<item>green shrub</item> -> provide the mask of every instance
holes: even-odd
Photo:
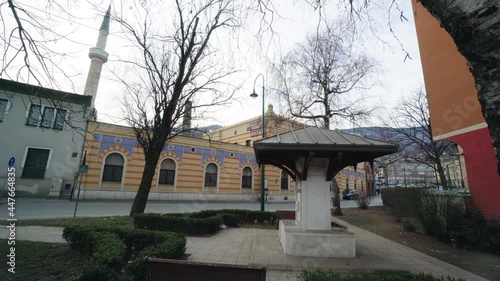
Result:
[[[110,268],[119,269],[123,261],[125,253],[125,247],[123,243],[117,235],[113,233],[107,232],[93,232],[93,238],[95,239],[93,253],[92,257],[94,263],[105,265]]]
[[[91,249],[92,251],[94,241],[92,235],[92,230],[88,227],[70,226],[66,226],[63,231],[63,238],[65,239],[72,249],[81,252],[85,254],[91,254]]]
[[[438,194],[425,194],[422,198],[422,208],[420,216],[420,220],[426,233],[434,236],[438,238],[438,240],[447,242],[451,240],[451,234],[455,231],[459,229],[465,216],[465,206],[462,198],[454,195]]]
[[[134,276],[134,280],[146,280],[147,264],[146,257],[150,257],[170,259],[178,259],[182,258],[184,254],[184,250],[180,250],[185,244],[184,242],[179,240],[180,241],[170,241],[167,243],[162,243],[158,245],[148,247],[142,250],[136,257],[130,265],[130,271]]]
[[[441,241],[450,241],[452,233],[457,231],[460,227],[464,219],[465,207],[464,202],[462,197],[455,194],[450,194],[418,188],[384,188],[381,193],[384,206],[402,223],[406,231],[412,231],[422,229],[426,234],[437,237]]]
[[[253,223],[256,221],[262,224],[264,221],[275,222],[276,220],[276,212],[262,211],[245,210],[239,209],[224,209],[222,210],[205,210],[198,212],[194,213],[190,213],[189,216],[195,218],[205,218],[222,214],[230,214],[238,216],[240,222],[244,222]],[[223,223],[227,224],[226,222]]]
[[[215,216],[204,218],[193,218],[187,215],[183,216],[171,216],[168,214],[159,214],[150,213],[146,214],[139,214],[134,217],[134,223],[135,227],[142,229],[166,231],[170,231],[180,233],[184,233],[189,235],[211,234],[219,230],[219,225],[222,224],[222,218],[219,216]]]
[[[81,280],[109,280],[114,269],[119,270],[125,264],[125,258],[132,259],[133,264],[145,249],[153,249],[153,256],[177,259],[181,258],[185,253],[186,241],[185,236],[177,233],[154,231],[108,226],[67,226],[63,232],[63,236],[68,242],[72,248],[81,252],[91,255],[91,259],[81,276]]]
[[[239,216],[235,214],[227,213],[223,213],[220,215],[224,224],[230,227],[237,227],[239,224],[241,220]]]
[[[117,228],[110,229],[106,227],[95,228],[100,231],[110,231],[117,234],[125,243],[129,255],[134,255],[145,248],[159,244],[165,241],[179,240],[183,241],[185,247],[186,240],[184,235],[177,233],[167,232],[163,231],[145,230],[143,229]]]
[[[83,253],[91,255],[91,259],[82,274],[79,280],[109,280],[113,270],[119,270],[124,263],[125,251],[125,247],[119,236],[113,233],[104,231],[100,232],[88,226],[68,226],[63,231],[63,236],[72,248]]]
[[[495,254],[500,255],[500,223],[492,220],[487,220],[479,210],[475,209],[468,209],[465,214],[465,217],[459,229],[452,234],[452,240],[454,245],[459,248],[473,249],[477,249],[484,252],[489,252]]]
[[[143,229],[175,232],[190,235],[211,234],[217,232],[222,222],[228,226],[237,226],[241,222],[248,222],[252,223],[256,221],[260,223],[267,221],[272,223],[276,221],[276,212],[255,211],[232,209],[226,210],[204,210],[199,212],[184,214],[159,214],[155,213],[139,214],[134,217],[134,224],[136,228]]]
[[[128,228],[109,226],[73,226],[66,226],[63,231],[63,236],[71,247],[71,248],[86,254],[91,254],[90,249],[92,249],[91,233],[96,232],[108,232],[116,234],[125,243],[127,251],[127,256],[135,255],[136,254],[143,249],[147,247],[156,245],[169,240],[180,239],[186,243],[185,237],[179,233],[175,233],[162,231],[153,231],[141,229]]]
[[[422,196],[423,188],[383,188],[381,191],[381,195],[384,206],[399,220],[403,218],[412,217],[417,217],[422,208]]]
[[[426,196],[422,197],[422,208],[418,214],[416,215],[421,223],[426,234],[433,236],[435,235],[437,230],[440,226],[440,220],[438,216],[438,202],[434,196],[435,195]]]
[[[86,265],[84,270],[82,274],[79,279],[81,281],[107,281],[112,280],[112,272],[109,268],[104,265],[92,262],[91,262]]]
[[[319,270],[315,271],[305,271],[299,274],[298,279],[301,281],[446,281],[466,281],[462,279],[457,279],[449,277],[443,278],[436,278],[429,274],[425,274],[421,273],[417,274],[407,273],[386,273],[382,272],[376,273],[350,274],[342,274],[337,272],[331,271],[322,271]]]

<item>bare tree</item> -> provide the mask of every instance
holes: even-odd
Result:
[[[372,85],[369,78],[376,72],[376,61],[364,54],[355,52],[354,47],[356,41],[354,31],[343,21],[339,21],[314,34],[309,35],[304,42],[298,45],[287,54],[273,70],[276,92],[279,98],[284,99],[287,105],[288,114],[296,118],[310,120],[321,127],[330,129],[332,119],[336,120],[343,119],[348,121],[369,116],[374,109],[363,106],[363,97],[355,97],[355,91],[369,89]],[[334,192],[335,215],[342,215],[340,204],[340,191],[335,178],[332,182],[332,188]]]
[[[419,89],[414,92],[412,96],[403,98],[394,109],[394,114],[391,118],[391,122],[389,130],[392,132],[391,140],[399,142],[402,152],[398,153],[401,159],[411,159],[421,164],[428,166],[437,172],[444,190],[448,188],[447,182],[441,158],[445,152],[450,152],[452,148],[452,143],[447,141],[436,141],[433,139],[426,95],[423,89]]]
[[[482,107],[482,111],[492,137],[498,163],[497,170],[500,174],[500,115],[500,99],[496,93],[500,92],[500,87],[498,71],[500,47],[500,5],[499,1],[483,0],[472,1],[468,0],[417,0],[435,17],[448,32],[457,44],[458,50],[466,59],[475,79],[478,97]],[[0,36],[4,45],[4,50],[11,49],[21,56],[34,57],[43,64],[47,65],[46,53],[41,51],[45,42],[24,29],[23,20],[20,15],[18,1],[10,0],[1,0],[0,5],[0,16],[5,23],[7,18],[12,18],[16,21],[13,28],[4,29]],[[353,19],[360,19],[367,15],[370,15],[371,7],[379,6],[381,0],[305,0],[315,9],[323,14],[324,3],[329,2],[337,3],[346,7],[351,14]],[[272,29],[273,18],[275,10],[271,0],[258,0],[253,10],[262,13],[262,18],[268,20],[265,30]],[[390,0],[389,14],[395,9],[400,12],[401,21],[406,19],[403,12],[397,4],[402,0]],[[19,68],[29,68],[32,61],[24,58],[24,62]],[[13,40],[12,34],[20,33],[19,37],[21,41]],[[40,31],[47,31],[45,25],[34,27]],[[2,73],[5,69],[5,62],[9,61],[5,56],[6,52],[4,52],[4,62],[2,66]],[[24,22],[34,22],[36,21],[27,17]],[[12,10],[11,15],[5,10]],[[34,55],[29,55],[32,49]],[[391,16],[388,15],[389,25]],[[266,18],[267,13],[272,16]]]
[[[71,74],[61,67],[59,63],[60,59],[71,52],[59,53],[53,48],[54,43],[65,38],[68,34],[57,31],[54,24],[50,20],[51,14],[67,14],[66,10],[61,6],[49,0],[44,13],[27,4],[23,4],[13,0],[1,0],[0,5],[0,18],[2,22],[0,34],[0,39],[3,49],[2,57],[0,61],[0,77],[15,81],[21,80],[31,85],[9,83],[8,87],[15,93],[19,87],[29,89],[32,94],[20,96],[21,102],[28,111],[31,104],[49,103],[53,108],[69,110],[67,112],[80,112],[82,109],[69,103],[51,98],[43,89],[35,86],[48,86],[58,88],[61,83],[54,75],[64,79],[67,84],[71,84]],[[85,135],[85,130],[74,119],[74,114],[69,114],[64,118],[65,130],[71,130],[74,135]],[[85,116],[89,108],[84,108]],[[40,13],[47,16],[40,16]]]
[[[478,99],[481,105],[482,112],[493,140],[492,144],[496,154],[497,162],[497,172],[500,176],[500,121],[500,95],[497,95],[500,91],[500,67],[500,20],[500,2],[489,0],[412,0],[421,3],[449,34],[453,38],[458,50],[465,58],[475,81]],[[380,4],[381,0],[332,0],[344,3],[348,7],[355,18],[361,18],[365,15],[370,14],[370,8]],[[390,8],[394,7],[404,15],[398,6],[399,0],[389,0]],[[330,0],[310,0],[318,6]]]
[[[285,56],[273,70],[276,84],[275,88],[279,98],[284,99],[287,105],[288,114],[296,118],[311,120],[323,128],[330,128],[331,119],[339,120],[343,119],[349,121],[369,116],[373,109],[363,106],[363,97],[356,97],[354,92],[370,88],[374,84],[369,80],[376,70],[376,64],[375,60],[362,53],[358,53],[353,50],[356,43],[355,35],[345,22],[340,21],[327,27],[319,33],[309,35],[303,43],[299,44]]]
[[[233,2],[217,0],[205,1],[186,1],[176,0],[175,5],[174,29],[165,28],[159,29],[167,32],[158,31],[152,24],[154,20],[151,16],[152,7],[139,5],[137,14],[143,14],[144,18],[138,28],[123,19],[117,19],[132,36],[135,47],[140,51],[140,60],[129,62],[135,66],[139,79],[132,83],[126,77],[121,81],[126,84],[128,93],[126,103],[126,120],[134,129],[138,142],[142,146],[145,157],[145,164],[140,185],[129,215],[144,212],[159,157],[167,141],[182,132],[173,128],[181,128],[181,118],[189,113],[185,111],[186,104],[194,101],[193,109],[223,104],[231,99],[233,92],[224,90],[223,79],[232,73],[231,69],[225,71],[214,67],[218,64],[213,59],[217,50],[210,44],[218,31],[233,28],[239,24],[235,15]]]

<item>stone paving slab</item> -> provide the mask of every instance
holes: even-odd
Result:
[[[346,225],[350,231],[355,233],[356,241],[356,258],[320,258],[288,256],[283,254],[278,235],[278,231],[274,230],[254,229],[241,229],[235,228],[222,230],[212,237],[188,237],[187,242],[187,251],[190,255],[189,259],[195,261],[216,262],[236,264],[267,265],[270,271],[275,273],[268,275],[268,280],[297,280],[281,272],[290,272],[294,275],[303,270],[316,268],[333,269],[343,272],[376,271],[405,271],[430,273],[437,277],[448,276],[465,279],[471,281],[482,281],[486,279],[457,267],[362,229],[353,226],[335,218],[336,222]],[[286,277],[288,279],[275,279],[278,274],[282,274],[280,278]]]
[[[23,240],[44,242],[57,243],[67,243],[62,237],[63,228],[55,227],[31,226],[24,226],[22,227],[16,227],[15,233],[16,235],[16,240]],[[2,225],[0,227],[0,239],[8,239],[10,232],[6,226]]]
[[[356,241],[356,258],[321,258],[297,257],[284,255],[278,238],[278,230],[235,228],[225,229],[211,237],[187,237],[187,252],[191,261],[212,262],[248,265],[266,265],[268,269],[267,281],[295,281],[297,276],[302,270],[319,268],[326,269],[333,269],[343,272],[352,272],[382,270],[421,272],[430,273],[436,276],[450,276],[471,281],[482,281],[486,279],[395,242],[387,239],[334,218],[333,220],[348,227],[350,231],[355,233]],[[62,228],[34,226],[16,227],[16,239],[46,242],[67,243],[62,237]],[[0,238],[8,238],[9,230],[4,226],[0,226]]]

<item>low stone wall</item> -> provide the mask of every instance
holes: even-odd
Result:
[[[231,201],[254,202],[258,202],[258,195],[254,194],[231,194],[209,193],[191,193],[169,192],[150,192],[148,200],[155,201],[185,201],[189,200],[202,201]],[[80,190],[80,200],[133,200],[136,195],[136,191],[116,191],[94,190]],[[285,195],[287,196],[277,195],[268,195],[268,202],[284,202],[289,201],[293,202],[295,200],[295,196]],[[75,200],[78,192],[76,189],[73,193],[73,198]],[[287,197],[285,201],[284,197]]]

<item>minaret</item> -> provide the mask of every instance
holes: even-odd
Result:
[[[88,95],[92,96],[92,107],[94,107],[97,91],[102,69],[103,64],[107,62],[108,54],[105,50],[107,39],[109,33],[110,13],[111,5],[110,5],[105,15],[99,30],[99,34],[97,42],[95,48],[90,48],[89,55],[91,62],[88,74],[84,91],[84,95]]]

